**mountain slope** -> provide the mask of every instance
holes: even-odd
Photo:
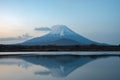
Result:
[[[100,44],[96,42],[95,42],[84,37],[74,32],[66,26],[64,25],[56,25],[54,26],[53,26],[50,32],[50,33],[47,34],[41,37],[37,37],[26,41],[21,44],[23,45],[85,45],[96,44]]]

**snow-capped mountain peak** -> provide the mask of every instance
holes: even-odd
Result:
[[[56,25],[52,27],[51,31],[47,34],[41,37],[37,37],[24,42],[21,44],[28,45],[85,45],[96,44],[100,44],[96,42],[95,42],[84,37],[76,33],[67,27],[68,26],[62,25]]]
[[[49,33],[53,34],[57,34],[61,36],[61,37],[65,35],[65,33],[68,29],[67,26],[63,25],[55,25],[54,27],[53,25],[51,32]]]
[[[57,25],[53,26],[49,34],[54,35],[57,37],[64,38],[65,38],[65,39],[69,37],[70,39],[70,37],[78,35],[78,34],[73,31],[66,26],[64,25]]]

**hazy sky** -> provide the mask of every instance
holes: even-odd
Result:
[[[40,36],[49,31],[45,30],[43,31],[39,30],[36,30],[36,28],[43,27],[49,28],[54,25],[61,24],[68,26],[69,28],[86,37],[92,40],[99,42],[114,44],[120,44],[120,0],[0,0],[0,44],[5,43],[14,43],[25,40],[31,38],[31,36]]]

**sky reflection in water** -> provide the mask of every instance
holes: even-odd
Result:
[[[81,80],[79,79],[84,80],[120,80],[120,75],[119,77],[120,71],[120,57],[93,57],[95,58],[89,57],[83,57],[77,56],[79,57],[73,56],[59,56],[53,57],[47,56],[41,57],[43,56],[39,56],[35,57],[16,57],[0,58],[0,80]]]

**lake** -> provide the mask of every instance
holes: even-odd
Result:
[[[85,55],[92,54],[90,55],[97,54],[120,54],[120,52],[1,52],[0,55],[5,54],[39,54],[39,56],[0,56],[0,80],[120,80],[120,56],[92,56],[94,57],[88,56],[78,56],[81,55]],[[47,56],[41,56],[44,54],[54,54],[54,56],[50,56],[46,55]],[[64,54],[76,54],[75,56],[73,55],[65,55],[64,57]],[[56,55],[58,54],[63,54],[61,55]]]

